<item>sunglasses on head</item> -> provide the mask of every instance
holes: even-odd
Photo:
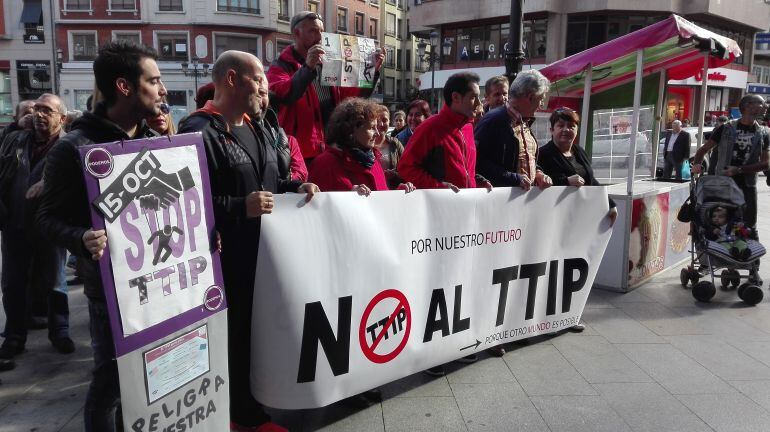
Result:
[[[296,21],[292,27],[292,29],[299,25],[302,22],[306,20],[319,20],[323,22],[322,18],[319,14],[315,13],[309,13],[302,18]]]

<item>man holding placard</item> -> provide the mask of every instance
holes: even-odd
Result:
[[[377,50],[372,39],[323,33],[324,25],[321,16],[313,12],[303,11],[291,18],[291,29],[295,42],[283,51],[267,72],[272,101],[278,109],[280,123],[287,133],[297,138],[304,158],[308,163],[325,149],[324,126],[335,106],[347,97],[369,97],[379,78],[379,72],[385,57],[383,50]],[[326,63],[335,68],[335,72],[324,71],[322,67]]]
[[[93,66],[97,89],[104,95],[104,100],[95,106],[94,113],[88,112],[73,124],[71,132],[65,135],[48,153],[44,177],[45,183],[37,220],[41,233],[59,246],[64,247],[78,257],[84,280],[84,291],[89,301],[90,328],[95,366],[84,409],[85,431],[111,432],[116,430],[116,411],[120,403],[120,389],[115,351],[98,261],[103,256],[107,243],[106,231],[92,229],[91,213],[78,152],[79,146],[145,137],[155,135],[143,121],[144,117],[159,115],[166,91],[156,61],[157,55],[154,49],[122,41],[113,41],[101,48]]]

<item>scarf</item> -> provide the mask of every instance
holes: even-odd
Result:
[[[359,163],[366,168],[371,168],[375,161],[375,156],[373,150],[367,150],[365,151],[359,148],[350,148],[349,151],[354,160]]]

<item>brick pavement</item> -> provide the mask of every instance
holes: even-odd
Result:
[[[481,361],[471,365],[450,364],[447,377],[433,378],[418,373],[383,387],[384,402],[358,411],[338,404],[321,409],[294,411],[271,411],[276,421],[295,431],[570,431],[610,432],[631,431],[770,431],[770,292],[757,307],[744,307],[733,292],[719,292],[711,304],[699,304],[678,283],[679,268],[674,268],[627,295],[593,290],[583,317],[588,329],[583,333],[535,338],[528,346],[514,347],[501,359],[481,354]],[[78,349],[69,357],[56,353],[47,341],[45,331],[32,331],[25,352],[17,358],[17,369],[0,374],[0,432],[82,432],[82,407],[90,378],[91,359],[87,306],[81,287],[74,288],[70,296],[72,331]],[[761,178],[759,232],[770,240],[770,190]],[[764,259],[762,277],[770,282],[770,258]]]

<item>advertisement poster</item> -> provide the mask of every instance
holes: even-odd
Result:
[[[668,237],[669,192],[633,199],[631,230],[629,245],[629,287],[634,286],[655,274],[665,269],[666,241]]]
[[[322,44],[324,51],[321,81],[323,85],[331,86],[369,88],[373,87],[376,45],[374,39],[328,33],[322,33]]]
[[[668,268],[690,258],[690,223],[683,223],[678,220],[677,216],[681,207],[689,196],[689,187],[674,188],[669,192],[668,235],[666,243],[665,268]]]
[[[124,424],[127,430],[138,431],[149,430],[163,424],[205,431],[225,430],[229,421],[227,391],[227,327],[226,306],[218,252],[213,250],[211,241],[215,234],[212,203],[206,161],[200,133],[161,137],[79,147],[95,229],[105,229],[109,241],[99,264],[109,313],[110,325],[118,358]],[[197,398],[190,399],[186,394],[194,387]],[[177,409],[169,409],[178,400],[185,400]]]
[[[274,213],[262,219],[252,331],[251,391],[265,405],[285,409],[320,407],[423,370],[507,342],[564,330],[578,323],[612,231],[609,225],[607,191],[603,187],[579,188],[554,187],[524,192],[518,188],[468,189],[455,193],[449,190],[421,190],[406,194],[401,191],[375,192],[366,197],[347,192],[317,194],[307,205],[302,197],[277,195]],[[556,206],[571,209],[567,212],[553,212]],[[392,214],[408,214],[409,218],[392,218]],[[298,271],[297,262],[303,263],[302,271]],[[300,249],[285,246],[301,244]]]

